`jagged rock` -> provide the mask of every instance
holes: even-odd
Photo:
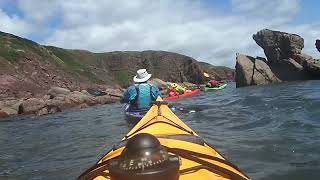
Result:
[[[272,71],[266,62],[266,59],[259,57],[255,58],[248,56],[239,54],[237,55],[236,74],[236,79],[235,77],[237,87],[247,86],[254,85],[261,85],[273,83],[282,82],[277,77]]]
[[[313,60],[313,57],[304,53],[300,53],[302,54],[296,54],[292,56],[293,59],[301,65],[302,65],[306,62],[304,61]]]
[[[83,103],[77,106],[77,107],[81,109],[89,107],[89,105],[85,103]]]
[[[123,93],[122,89],[118,89],[108,88],[106,90],[105,88],[105,93],[107,93],[107,94],[116,98],[117,98],[121,97]]]
[[[98,105],[99,104],[107,104],[112,103],[118,101],[118,98],[114,98],[107,95],[103,96],[94,97],[94,98]]]
[[[266,61],[265,59],[257,58],[254,63],[254,70],[253,75],[252,84],[257,85],[261,85],[268,84],[272,83],[281,82],[274,74],[270,68],[266,63]]]
[[[196,87],[197,85],[193,83],[188,82],[184,82],[182,85],[185,87]]]
[[[287,66],[285,67],[293,71],[298,72],[303,70],[303,66],[298,63],[298,62],[291,58],[287,59],[282,60],[281,64]]]
[[[43,98],[44,101],[51,99],[52,99],[54,98],[50,95],[47,95],[43,96]]]
[[[291,58],[294,54],[301,54],[301,52],[304,47],[304,39],[299,36],[300,35],[285,33],[286,32],[274,31],[267,29],[265,29],[260,31],[253,35],[253,38],[259,46],[263,49],[268,60],[270,64],[276,64],[282,61],[282,60]]]
[[[281,61],[281,62],[277,64],[273,64],[269,65],[272,70],[277,77],[283,81],[289,81],[304,80],[309,79],[309,74],[302,65],[298,63],[298,62],[291,58],[287,59],[285,59]]]
[[[9,117],[9,114],[8,114],[0,109],[0,118],[4,118]]]
[[[149,81],[149,83],[154,85],[158,87],[160,90],[165,89],[167,88],[168,84],[168,83],[160,79],[156,78],[152,79]]]
[[[88,106],[92,106],[98,103],[96,102],[95,101],[95,100],[93,96],[86,96],[84,103],[88,105]]]
[[[61,112],[61,109],[58,107],[51,107],[49,110],[49,114],[52,114],[57,112]]]
[[[252,79],[254,68],[254,58],[249,56],[246,56],[241,54],[237,54],[236,61],[236,76],[235,74],[236,87],[248,86],[252,84]]]
[[[76,105],[84,103],[87,98],[87,95],[81,93],[77,91],[73,91],[75,92],[70,93],[66,98],[75,104],[78,104]]]
[[[312,77],[316,78],[320,78],[320,60],[310,59],[305,61],[303,66],[305,67],[308,72],[311,72],[309,73],[313,76]]]
[[[43,108],[36,113],[38,116],[41,116],[49,114],[48,108],[46,107]]]
[[[14,109],[7,107],[0,106],[0,118],[7,117],[14,115],[17,115],[18,113],[18,111]]]
[[[61,96],[65,96],[70,94],[70,90],[68,89],[63,88],[59,87],[52,87],[48,92],[47,94],[52,96],[53,97]]]
[[[40,110],[45,107],[45,102],[41,99],[33,98],[31,98],[21,103],[20,108],[19,106],[20,113],[29,114],[34,113]]]
[[[55,99],[50,99],[45,101],[45,106],[48,107],[49,107],[49,112],[51,109],[55,109],[59,110],[57,112],[61,111],[61,109],[66,109],[74,106],[70,103],[70,101],[61,100]]]
[[[89,96],[90,95],[88,91],[86,90],[81,90],[81,93]]]
[[[263,66],[258,71],[257,67],[260,63],[260,61],[255,60],[254,70],[251,83],[250,83],[250,75],[251,65],[249,61],[239,62],[237,61],[236,69],[237,75],[236,79],[237,87],[244,86],[253,85],[266,84],[284,81],[294,81],[298,80],[319,79],[320,77],[320,62],[316,61],[310,56],[301,52],[304,46],[304,40],[299,35],[286,33],[285,32],[275,31],[265,29],[260,31],[253,35],[253,38],[260,47],[262,47],[268,60],[264,60]],[[248,68],[245,72],[245,67]]]
[[[215,66],[208,63],[203,62],[199,62],[199,64],[203,70],[203,72],[206,72],[210,77],[211,78],[217,80],[234,80],[235,74],[235,70],[227,67],[219,66]]]

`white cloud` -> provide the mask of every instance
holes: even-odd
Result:
[[[306,25],[291,25],[300,8],[300,0],[231,0],[231,12],[227,14],[221,11],[211,3],[209,8],[202,0],[137,0],[133,1],[121,0],[114,1],[110,0],[84,0],[80,2],[76,0],[63,1],[59,0],[52,1],[46,0],[20,0],[20,8],[26,13],[26,18],[35,23],[40,24],[55,16],[60,16],[64,23],[45,39],[43,43],[68,48],[87,49],[96,52],[102,52],[120,50],[145,50],[149,49],[173,51],[191,56],[197,59],[219,65],[225,65],[233,67],[235,63],[235,52],[263,56],[263,50],[256,45],[252,38],[253,34],[262,29],[267,28],[296,33],[305,38],[306,47],[305,52],[313,52],[314,47],[308,44],[314,44],[315,37],[320,34],[320,27],[312,24]]]
[[[59,3],[56,2],[58,1],[52,0],[19,0],[18,4],[17,4],[19,8],[23,11],[25,15],[25,19],[34,23],[37,25],[44,23],[50,18],[55,15],[59,12]]]
[[[11,33],[20,36],[24,36],[28,34],[31,30],[31,28],[29,24],[18,16],[11,16],[7,15],[0,7],[0,31]]]

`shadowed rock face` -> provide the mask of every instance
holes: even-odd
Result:
[[[210,77],[215,79],[218,80],[233,80],[235,76],[235,70],[227,67],[219,66],[214,66],[210,64],[203,62],[199,62],[200,65],[204,72],[208,73]]]
[[[316,40],[316,41],[315,45],[318,51],[320,52],[320,40]]]
[[[284,60],[284,59],[288,59],[290,58],[295,54],[300,54],[302,50],[304,47],[304,39],[302,38],[298,35],[294,34],[290,34],[278,31],[274,31],[266,29],[260,31],[253,35],[253,38],[255,41],[264,51],[269,63],[272,64],[272,63],[276,64]]]
[[[116,76],[115,78],[120,81],[120,85],[125,87],[126,86],[133,82],[132,79],[138,69],[143,68],[147,69],[150,74],[151,72],[152,77],[161,79],[165,81],[178,82],[182,82],[186,81],[194,83],[200,83],[204,82],[202,70],[197,61],[193,58],[175,53],[168,52],[162,51],[150,51],[134,52],[127,51],[123,52],[117,52],[105,53],[101,58],[99,62],[102,64],[99,67],[109,72],[110,72],[110,76]]]
[[[236,58],[237,59],[236,64],[236,77],[235,75],[236,86],[239,87],[245,86],[252,85],[252,80],[254,69],[254,63],[255,59],[251,57],[240,54],[238,54]]]
[[[265,29],[253,34],[253,38],[259,46],[263,48],[267,59],[259,60],[249,56],[241,55],[237,56],[236,73],[236,78],[237,87],[265,84],[276,83],[283,81],[308,80],[309,79],[320,79],[320,62],[314,59],[310,56],[301,52],[304,46],[304,40],[299,35]],[[253,68],[253,72],[249,71]]]
[[[270,68],[266,63],[266,59],[258,57],[256,58],[240,54],[237,55],[236,70],[236,74],[235,78],[237,87],[241,87],[251,85],[261,85],[281,82],[281,80],[277,78]]]

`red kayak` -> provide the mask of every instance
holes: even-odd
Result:
[[[200,89],[194,89],[196,90],[192,90],[191,92],[185,92],[184,94],[173,96],[168,96],[164,98],[164,100],[169,101],[180,99],[186,97],[198,95],[200,93]]]

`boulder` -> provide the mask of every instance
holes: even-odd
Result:
[[[252,79],[254,67],[254,63],[255,59],[252,57],[240,54],[237,54],[236,59],[236,73],[235,75],[236,87],[248,86],[252,84]]]
[[[123,93],[122,89],[118,89],[108,88],[106,90],[105,88],[105,93],[107,93],[107,94],[116,98],[120,98],[121,97]]]
[[[319,79],[320,77],[320,60],[310,59],[305,61],[303,66],[305,67],[307,71],[311,74],[312,78],[310,79],[314,78]]]
[[[259,58],[255,60],[251,58],[241,56],[237,56],[236,73],[236,77],[237,87],[255,85],[274,83],[285,81],[290,81],[314,79],[320,79],[320,62],[313,59],[313,57],[301,52],[304,46],[304,40],[299,35],[265,29],[253,34],[253,38],[259,46],[263,48],[267,59],[258,60]]]
[[[259,59],[261,58],[257,59],[256,59],[254,63],[254,70],[253,75],[252,84],[257,85],[263,85],[272,83],[281,82],[274,74],[270,68],[267,64],[265,59]]]
[[[41,116],[49,114],[48,108],[46,107],[43,108],[36,113],[38,116]]]
[[[236,74],[236,79],[235,77],[237,87],[247,86],[254,85],[263,85],[273,83],[281,82],[281,80],[276,76],[268,65],[266,59],[259,57],[255,58],[248,56],[240,54],[237,55]]]
[[[58,87],[52,87],[48,92],[47,94],[53,97],[53,98],[59,96],[65,96],[70,94],[70,90],[64,88]]]
[[[282,60],[281,64],[285,66],[286,66],[286,68],[292,71],[299,72],[303,70],[303,66],[293,59],[291,58],[287,59]]]
[[[45,101],[45,106],[60,107],[65,103],[63,100],[55,99],[50,99]]]
[[[0,111],[0,118],[5,118],[10,116],[5,112],[1,110]]]
[[[149,81],[149,83],[154,85],[158,87],[160,90],[167,89],[168,83],[160,79],[156,78],[152,79]]]
[[[302,54],[297,54],[293,55],[293,59],[301,65],[302,65],[306,62],[304,61],[313,60],[313,57],[304,53],[300,53]]]
[[[253,35],[253,38],[258,45],[263,49],[268,60],[270,64],[276,64],[282,61],[282,60],[291,58],[293,55],[297,54],[301,54],[301,52],[304,47],[304,39],[299,36],[300,35],[285,33],[286,32],[274,31],[267,29],[265,29],[260,31]]]
[[[103,96],[99,96],[95,97],[94,96],[95,102],[97,102],[97,104],[107,104],[112,103],[118,101],[118,98],[111,97],[107,95]]]
[[[90,106],[85,103],[83,103],[77,106],[77,107],[81,109],[89,107]]]
[[[19,107],[19,113],[29,114],[34,113],[35,113],[45,107],[45,104],[44,100],[35,98],[31,98],[29,99],[28,99],[22,102],[20,106]]]
[[[188,82],[184,82],[183,84],[182,82],[182,86],[187,87],[197,87],[197,85],[193,83]]]
[[[81,93],[89,96],[91,94],[86,90],[81,90]]]
[[[44,95],[43,98],[44,101],[48,100],[53,98],[53,96],[49,95]]]
[[[298,63],[298,62],[291,58],[287,59],[283,59],[280,63],[276,64],[269,64],[270,67],[274,73],[280,80],[285,81],[291,81],[304,80],[309,79],[309,74],[302,65]]]
[[[76,105],[84,103],[88,97],[87,95],[80,93],[82,92],[75,91],[66,96],[66,99],[70,100],[72,102]]]
[[[51,114],[58,112],[61,112],[61,109],[58,107],[52,107],[48,110],[50,115]]]
[[[18,113],[18,111],[9,107],[4,107],[0,106],[0,118],[8,117],[13,115],[17,115]]]

